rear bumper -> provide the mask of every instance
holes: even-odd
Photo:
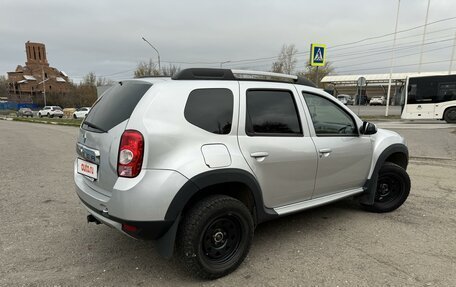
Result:
[[[116,222],[158,222],[165,221],[165,215],[175,195],[188,180],[188,179],[176,171],[168,170],[153,170],[143,169],[140,174],[135,178],[119,178],[113,183],[113,187],[108,190],[106,190],[87,179],[84,175],[77,173],[76,162],[75,160],[74,173],[75,189],[78,196],[85,205],[104,217],[110,219],[117,219]],[[173,220],[176,218],[167,218],[167,220]]]
[[[142,239],[153,240],[157,239],[161,237],[167,232],[174,222],[175,221],[152,221],[148,222],[140,221],[128,221],[113,217],[98,210],[91,206],[87,203],[80,199],[82,204],[92,216],[94,216],[97,220],[106,225],[116,229],[128,236],[138,239]]]

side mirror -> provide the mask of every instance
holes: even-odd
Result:
[[[377,133],[377,127],[372,123],[364,121],[362,127],[360,129],[360,134],[369,135],[371,135]]]

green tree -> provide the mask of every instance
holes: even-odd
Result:
[[[303,71],[298,72],[297,75],[300,76],[304,77],[312,81],[319,86],[320,86],[321,80],[326,76],[334,73],[334,67],[332,67],[331,62],[327,61],[326,60],[325,65],[317,68],[317,67],[310,66],[310,62],[308,61],[307,60],[305,70]],[[317,69],[318,71],[318,76],[317,73]]]

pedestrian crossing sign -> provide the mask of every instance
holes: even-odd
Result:
[[[324,66],[325,62],[325,58],[326,54],[325,52],[326,48],[326,45],[320,44],[311,44],[310,59],[310,65],[313,66]]]

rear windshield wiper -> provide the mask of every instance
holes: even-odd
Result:
[[[98,130],[102,132],[107,132],[107,131],[97,125],[87,121],[85,121],[84,120],[83,125],[86,125],[90,127]]]

